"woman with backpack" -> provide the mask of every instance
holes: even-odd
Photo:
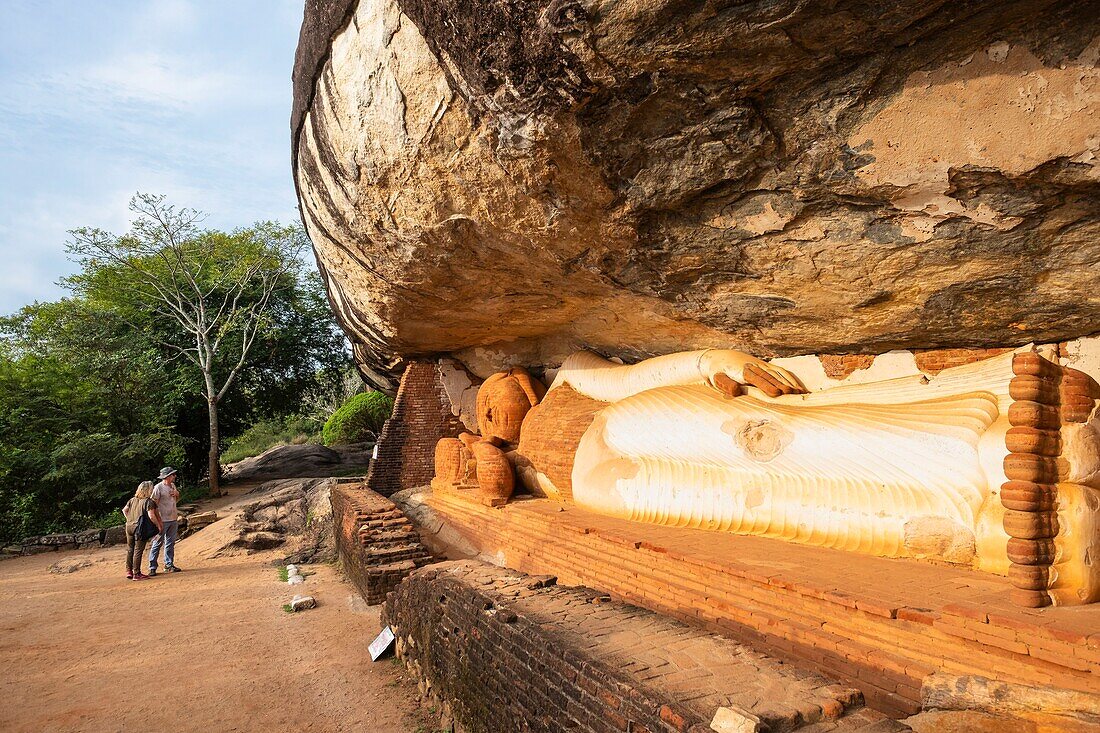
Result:
[[[125,528],[127,540],[126,578],[132,580],[143,580],[151,577],[141,573],[141,565],[144,551],[148,540],[162,532],[162,526],[155,502],[150,499],[153,488],[152,481],[143,481],[138,487],[134,495],[122,509],[126,522]]]

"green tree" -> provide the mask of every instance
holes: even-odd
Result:
[[[211,496],[220,496],[220,437],[219,408],[245,368],[254,347],[274,328],[276,293],[294,290],[302,264],[299,258],[308,242],[301,227],[265,222],[229,233],[201,229],[201,212],[169,205],[163,196],[137,194],[129,205],[135,216],[128,234],[119,236],[97,229],[73,229],[68,251],[81,266],[81,272],[65,281],[71,290],[97,308],[109,309],[136,331],[145,329],[157,342],[195,367],[205,399],[209,430],[208,469]]]
[[[356,394],[332,414],[323,427],[323,442],[327,445],[333,445],[364,441],[379,434],[385,422],[393,412],[394,400],[380,391],[370,391]]]
[[[91,313],[78,301],[64,300],[57,303],[30,305],[14,316],[0,321],[0,540],[5,541],[43,532],[81,529],[100,524],[105,513],[120,506],[139,481],[153,476],[159,460],[181,456],[184,441],[168,425],[173,405],[155,398],[166,377],[158,362],[107,313]]]
[[[190,344],[193,337],[175,321],[144,305],[120,287],[128,285],[130,266],[101,259],[72,280],[73,295],[56,302],[33,304],[0,321],[0,542],[50,531],[72,531],[114,522],[111,516],[141,481],[152,477],[163,462],[180,467],[184,482],[197,480],[207,470],[210,442],[203,372],[165,342]],[[218,404],[219,433],[229,439],[262,421],[291,425],[316,413],[316,396],[338,388],[351,364],[346,341],[335,322],[319,277],[303,265],[294,263],[284,273],[285,285],[272,290],[262,323],[233,385]],[[271,224],[229,233],[204,231],[196,233],[222,242]],[[217,362],[215,377],[222,381],[233,366],[229,359]],[[236,344],[240,333],[226,333],[223,343]]]

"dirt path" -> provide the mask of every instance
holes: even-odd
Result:
[[[396,662],[371,662],[366,646],[379,630],[378,607],[368,608],[331,566],[308,566],[318,572],[294,588],[278,581],[272,553],[205,560],[197,551],[210,528],[178,544],[176,559],[185,572],[134,583],[124,579],[124,548],[45,554],[0,562],[0,730],[7,731],[241,731],[245,730],[413,732],[433,729],[429,718],[417,706],[416,689]],[[281,610],[297,588],[318,598],[319,608],[293,615]],[[49,573],[53,565],[90,564],[72,573]]]

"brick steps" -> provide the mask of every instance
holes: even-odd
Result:
[[[1100,607],[1021,609],[1010,604],[1008,580],[951,566],[870,557],[759,538],[653,526],[602,517],[572,507],[563,512],[550,500],[520,500],[500,509],[489,509],[458,495],[434,495],[428,502],[486,553],[502,552],[508,566],[527,572],[556,574],[565,582],[588,585],[691,623],[702,625],[764,650],[812,662],[815,668],[858,685],[871,705],[899,714],[919,709],[921,681],[932,671],[988,676],[1019,683],[1094,692],[1100,685]]]
[[[420,542],[415,526],[391,501],[369,489],[362,483],[341,483],[333,488],[331,494],[337,551],[344,569],[369,605],[381,603],[389,592],[412,571],[433,561],[431,555]]]

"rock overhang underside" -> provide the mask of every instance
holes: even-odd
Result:
[[[447,354],[477,365],[554,364],[579,346],[629,358],[709,346],[740,348],[762,356],[816,353],[879,353],[897,348],[1001,346],[1066,340],[1100,331],[1100,70],[1100,4],[1093,2],[764,2],[457,0],[313,0],[307,3],[295,72],[293,163],[302,212],[331,300],[366,374],[383,384],[406,359]]]

